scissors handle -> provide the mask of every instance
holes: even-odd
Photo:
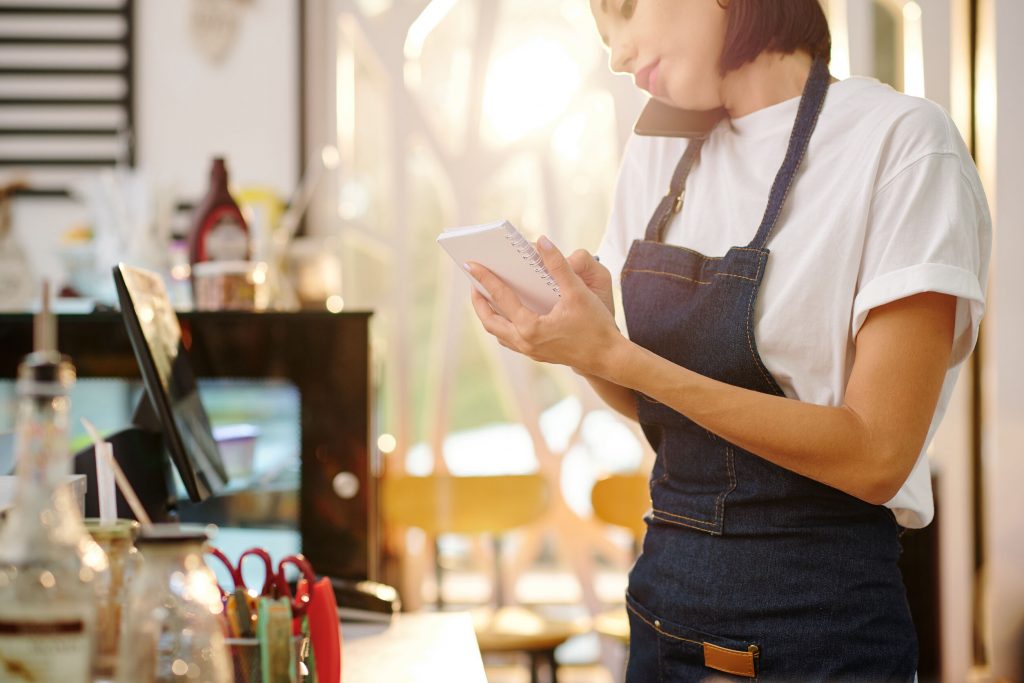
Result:
[[[244,585],[242,579],[239,569],[234,565],[224,553],[217,548],[209,545],[205,550],[205,554],[209,555],[217,559],[227,570],[233,583],[236,588]],[[223,600],[229,595],[222,587],[218,585]]]
[[[277,586],[277,593],[279,597],[287,597],[291,603],[293,615],[300,618],[305,615],[310,599],[310,592],[316,581],[316,575],[308,561],[300,554],[286,556],[279,562],[276,576]],[[305,580],[308,588],[304,591],[296,590],[295,597],[291,592],[284,571],[286,565],[292,565],[299,569],[301,576],[300,581]]]
[[[259,596],[263,597],[271,595],[274,591],[276,584],[276,579],[271,556],[262,548],[255,547],[244,551],[240,556],[237,567],[237,573],[241,579],[243,564],[246,558],[251,556],[259,558],[264,570],[264,579],[263,584],[260,590]]]

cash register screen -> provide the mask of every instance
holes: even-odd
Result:
[[[114,276],[123,317],[134,353],[140,368],[147,396],[159,419],[166,446],[191,500],[201,501],[220,491],[226,485],[228,478],[215,441],[207,414],[201,402],[196,381],[183,344],[181,330],[161,277],[154,273],[120,264],[114,268]]]

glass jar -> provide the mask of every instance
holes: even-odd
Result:
[[[139,523],[133,520],[119,519],[109,524],[103,524],[98,518],[85,519],[85,526],[92,538],[107,554],[109,570],[102,575],[96,585],[97,612],[96,631],[96,653],[94,669],[98,676],[109,678],[114,674],[121,631],[121,616],[126,603],[131,582],[139,569],[140,557],[134,543],[139,531]]]
[[[141,569],[130,589],[117,668],[117,680],[121,683],[183,683],[195,681],[206,683],[233,683],[233,672],[220,618],[223,607],[214,575],[203,562],[202,554],[207,535],[204,528],[172,525],[155,525],[140,532],[136,543],[142,558]]]

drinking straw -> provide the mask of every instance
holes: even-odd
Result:
[[[143,528],[147,529],[152,526],[152,522],[126,476],[117,463],[112,454],[112,445],[104,443],[97,431],[90,421],[82,416],[81,421],[93,442],[97,460],[105,459],[109,468],[113,472],[117,485],[132,511]]]

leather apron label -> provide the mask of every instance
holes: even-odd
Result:
[[[723,648],[704,641],[703,645],[704,664],[709,668],[728,673],[752,678],[756,676],[755,669],[755,650],[747,651],[740,651]]]

